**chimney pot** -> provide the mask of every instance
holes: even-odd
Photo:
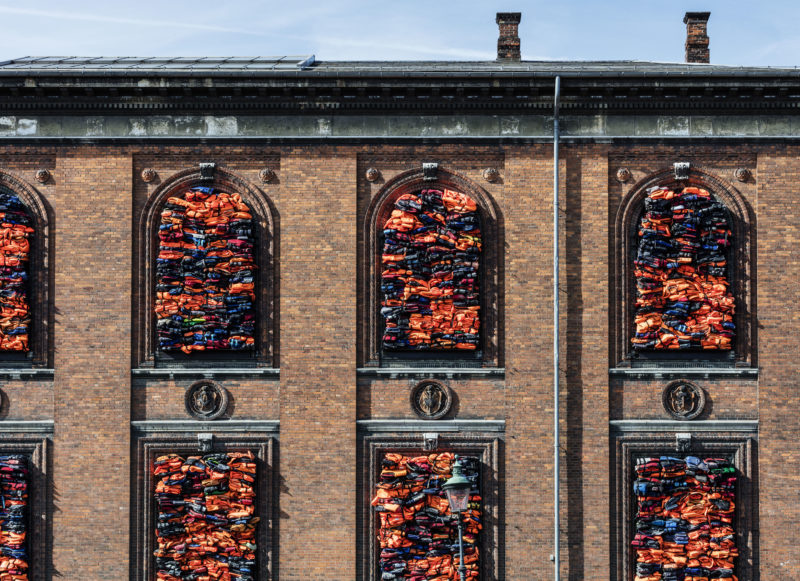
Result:
[[[520,39],[518,35],[518,26],[521,20],[521,13],[517,12],[499,12],[496,16],[496,22],[499,26],[499,35],[497,47],[497,60],[512,61],[521,61]]]
[[[687,34],[685,46],[685,61],[688,63],[703,63],[707,64],[710,62],[709,39],[707,32],[707,23],[710,16],[710,12],[686,12],[683,21],[686,25],[687,29]]]

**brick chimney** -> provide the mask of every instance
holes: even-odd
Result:
[[[686,12],[683,21],[687,27],[687,35],[685,47],[685,61],[688,63],[703,63],[708,64],[710,61],[709,42],[709,38],[707,34],[707,23],[710,16],[710,12]]]
[[[496,18],[496,22],[499,26],[499,35],[497,47],[497,60],[510,61],[521,61],[520,40],[518,33],[518,26],[521,20],[521,13],[517,12],[508,12],[506,13],[497,13]]]

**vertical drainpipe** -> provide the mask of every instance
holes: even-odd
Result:
[[[560,438],[559,419],[560,361],[559,338],[559,118],[560,76],[556,76],[554,92],[553,158],[554,165],[553,176],[553,321],[554,325],[553,336],[553,395],[554,409],[553,413],[554,429],[554,571],[554,581],[559,581],[560,577],[560,455],[559,442]]]

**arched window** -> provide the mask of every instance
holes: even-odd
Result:
[[[30,262],[31,244],[35,231],[33,227],[34,222],[26,207],[15,193],[6,189],[0,189],[0,352],[28,353],[30,347],[29,342],[31,326],[30,291]]]
[[[497,213],[488,194],[457,175],[440,169],[435,180],[426,181],[421,171],[406,172],[389,181],[373,200],[367,214],[369,295],[367,352],[364,358],[366,365],[401,366],[409,365],[436,366],[499,366],[501,341],[498,321],[500,316],[499,275],[501,257]]]
[[[480,347],[480,265],[482,241],[479,215],[475,201],[468,196],[454,190],[427,188],[415,192],[403,194],[394,203],[392,213],[383,226],[383,238],[381,282],[381,312],[384,322],[382,345],[385,351],[416,350],[449,351],[461,350],[474,351]]]
[[[48,295],[49,291],[49,279],[47,271],[48,241],[48,214],[45,204],[38,194],[26,184],[9,174],[0,171],[0,359],[4,365],[44,367],[49,361],[48,335],[49,321]]]
[[[144,213],[143,255],[146,259],[147,284],[140,303],[143,312],[148,313],[141,353],[141,365],[175,365],[202,366],[227,361],[272,366],[274,309],[272,275],[273,225],[269,203],[261,193],[233,174],[218,167],[211,177],[198,170],[187,170],[166,181],[149,200]]]
[[[255,286],[257,266],[254,255],[255,240],[250,209],[240,196],[212,187],[194,186],[169,197],[162,210],[158,234],[159,250],[156,262],[156,296],[154,309],[157,319],[158,350],[163,352],[238,351],[251,351],[255,349]]]
[[[637,250],[634,262],[634,276],[636,281],[635,332],[630,342],[635,350],[679,349],[684,350],[732,350],[735,333],[735,300],[730,288],[730,278],[728,265],[731,246],[736,243],[732,236],[729,214],[724,206],[707,190],[693,185],[674,190],[663,186],[655,186],[647,192],[637,234]]]
[[[669,172],[661,172],[635,188],[621,209],[616,233],[620,238],[618,267],[625,292],[619,299],[622,334],[620,360],[639,361],[678,360],[738,363],[751,361],[749,280],[752,263],[749,254],[749,213],[743,201],[731,187],[701,170],[693,168],[688,178],[677,180]]]

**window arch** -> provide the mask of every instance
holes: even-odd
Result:
[[[48,265],[49,223],[47,207],[38,193],[21,180],[0,170],[0,359],[4,365],[32,365],[39,368],[49,364],[49,286]]]
[[[621,207],[617,222],[617,287],[621,292],[617,308],[619,335],[617,361],[680,360],[743,364],[752,363],[750,279],[751,271],[749,211],[741,196],[728,184],[701,169],[692,168],[687,180],[676,180],[672,171],[659,172],[635,186]]]
[[[367,321],[367,352],[364,358],[367,365],[433,365],[500,366],[499,303],[499,271],[502,254],[499,250],[498,215],[494,203],[486,192],[455,174],[439,168],[435,180],[426,180],[421,170],[406,172],[389,181],[372,201],[367,211],[369,298]]]
[[[211,176],[206,168],[181,172],[163,183],[149,200],[144,211],[143,255],[145,259],[146,286],[140,304],[142,315],[147,321],[140,353],[141,365],[192,365],[217,364],[222,361],[274,366],[274,311],[273,264],[274,232],[271,206],[263,194],[233,174],[217,167]]]

